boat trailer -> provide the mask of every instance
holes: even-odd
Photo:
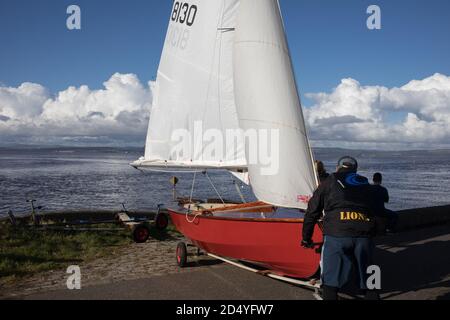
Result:
[[[214,259],[222,261],[228,264],[250,272],[254,273],[280,281],[288,283],[299,286],[306,289],[314,291],[313,296],[316,300],[323,300],[320,294],[321,285],[321,281],[316,279],[306,280],[301,280],[283,276],[278,275],[269,270],[259,270],[243,264],[243,263],[235,261],[216,255],[206,252],[203,254],[199,248],[192,244],[187,244],[183,242],[180,242],[177,247],[176,254],[177,263],[180,268],[184,268],[187,267],[188,250],[187,249],[188,247],[192,247],[197,249],[197,253],[194,255],[198,257],[204,255],[208,256]]]
[[[42,214],[37,211],[43,208],[42,206],[35,206],[36,200],[27,200],[31,205],[31,214],[18,217],[13,214],[12,210],[8,210],[7,218],[13,227],[19,227],[28,228],[39,231],[76,231],[83,232],[90,231],[94,232],[103,231],[116,231],[124,228],[129,230],[135,243],[143,243],[147,242],[151,235],[151,229],[154,228],[159,231],[163,231],[169,226],[169,217],[163,209],[163,205],[159,205],[153,219],[146,217],[131,217],[134,215],[126,209],[125,204],[122,205],[123,210],[118,213],[108,213],[107,217],[102,216],[98,217],[94,215],[87,217],[66,217],[65,214]],[[116,225],[113,227],[102,227],[102,225]]]
[[[131,218],[128,213],[124,205],[124,210],[116,215],[116,218],[119,223],[126,227],[131,231],[133,239],[135,243],[143,243],[147,242],[150,237],[150,225],[151,221],[144,219],[139,219]],[[162,210],[162,205],[159,205],[153,223],[156,229],[160,231],[164,230],[168,227],[169,223],[168,217]]]

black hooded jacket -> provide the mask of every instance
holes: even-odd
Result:
[[[304,240],[311,240],[314,230],[315,225],[323,216],[323,227],[325,235],[337,237],[372,237],[375,229],[375,224],[373,208],[373,189],[367,178],[361,176],[353,172],[342,172],[333,174],[321,184],[314,194],[310,202],[304,219],[303,236]]]

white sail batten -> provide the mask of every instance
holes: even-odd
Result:
[[[314,171],[312,157],[307,136],[304,118],[298,93],[290,55],[278,1],[274,0],[241,0],[235,33],[234,58],[234,81],[237,110],[241,128],[245,130],[271,131],[275,130],[279,135],[278,169],[276,173],[268,175],[263,174],[265,165],[261,163],[249,163],[248,167],[251,184],[254,192],[259,200],[276,206],[303,209],[307,209],[307,201],[312,194],[316,187],[316,179]]]
[[[227,131],[239,129],[234,93],[232,51],[234,40],[234,31],[239,4],[239,0],[191,0],[187,2],[175,0],[154,89],[154,98],[147,139],[145,157],[135,162],[133,166],[141,168],[184,168],[207,169],[214,168],[236,170],[247,169],[243,138],[238,137],[224,141],[218,141],[227,137]],[[220,152],[210,147],[215,142],[223,146]]]

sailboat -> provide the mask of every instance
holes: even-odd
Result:
[[[300,246],[304,211],[310,198],[318,184],[288,44],[278,0],[191,0],[187,2],[175,1],[172,12],[154,90],[154,100],[150,121],[145,156],[132,164],[135,168],[155,171],[178,170],[192,172],[226,169],[250,185],[258,201],[253,203],[219,204],[210,207],[184,206],[168,209],[173,225],[196,247],[213,256],[253,263],[278,276],[306,279],[316,274],[320,263],[320,246],[323,241],[322,231],[317,227],[314,240],[318,250],[307,250]],[[267,170],[267,163],[252,154],[252,149],[258,149],[267,135],[277,142],[268,147],[276,151],[274,170]],[[225,152],[211,152],[210,142],[226,136],[229,131],[244,133],[222,143]],[[186,248],[181,245],[176,252],[179,265],[184,264]],[[260,134],[259,140],[251,142],[246,132]],[[189,141],[188,147],[179,148],[183,137]],[[206,139],[202,133],[209,130],[215,133]]]

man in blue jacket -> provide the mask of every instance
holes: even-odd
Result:
[[[378,299],[378,293],[367,290],[366,282],[368,277],[367,270],[372,264],[372,258],[374,246],[372,240],[375,229],[375,221],[373,211],[373,190],[367,178],[357,174],[358,164],[353,157],[343,157],[338,161],[337,173],[333,174],[321,184],[314,194],[309,204],[304,221],[302,246],[309,248],[315,247],[312,241],[315,224],[323,218],[323,228],[325,239],[322,251],[322,259],[321,263],[322,273],[323,295],[324,300],[338,300],[338,292],[350,281],[354,262],[360,281],[360,288],[367,292],[366,299]]]

